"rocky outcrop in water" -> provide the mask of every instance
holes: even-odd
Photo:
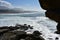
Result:
[[[27,32],[24,32],[29,29],[33,29],[33,26],[32,26],[25,24],[23,25],[17,24],[14,26],[6,26],[0,27],[0,40],[44,40],[44,38],[39,35],[41,35],[43,34],[38,31],[35,31],[31,34],[27,34]],[[18,29],[19,29],[19,30],[18,31]]]

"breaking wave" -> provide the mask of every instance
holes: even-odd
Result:
[[[5,26],[9,25],[7,26],[13,25],[13,26],[17,23],[22,24],[26,24],[34,26],[34,29],[33,30],[29,30],[26,32],[30,31],[33,32],[31,31],[38,30],[44,34],[42,36],[47,39],[50,37],[51,37],[55,40],[54,38],[58,35],[52,33],[55,31],[56,31],[56,27],[57,23],[55,21],[48,19],[50,18],[45,17],[45,14],[43,12],[39,12],[37,13],[20,13],[16,14],[18,13],[14,14],[15,13],[11,14],[0,14],[0,26],[3,27],[1,26]]]

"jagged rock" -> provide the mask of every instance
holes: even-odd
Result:
[[[27,34],[27,32],[24,32],[30,28],[30,29],[34,29],[32,28],[34,27],[26,24],[23,25],[19,25],[11,26],[7,27],[9,26],[1,27],[0,28],[0,34],[1,32],[2,36],[0,36],[1,37],[0,40],[44,40],[44,38],[39,35],[43,35],[38,31],[35,31],[31,34]],[[21,29],[19,30],[16,29]],[[23,31],[22,32],[22,30],[23,30]]]

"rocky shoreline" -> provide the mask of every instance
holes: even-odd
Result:
[[[25,24],[23,25],[17,24],[14,26],[6,26],[0,27],[0,40],[46,40],[44,38],[39,35],[41,35],[43,34],[36,30],[37,31],[35,31],[31,34],[27,34],[27,32],[24,32],[29,29],[33,29],[33,26],[32,26]],[[20,29],[19,31],[17,30]]]

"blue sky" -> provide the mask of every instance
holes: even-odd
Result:
[[[38,11],[42,10],[39,4],[38,0],[5,0],[5,1],[9,2],[15,7],[19,7],[24,8],[30,10],[38,10]]]

